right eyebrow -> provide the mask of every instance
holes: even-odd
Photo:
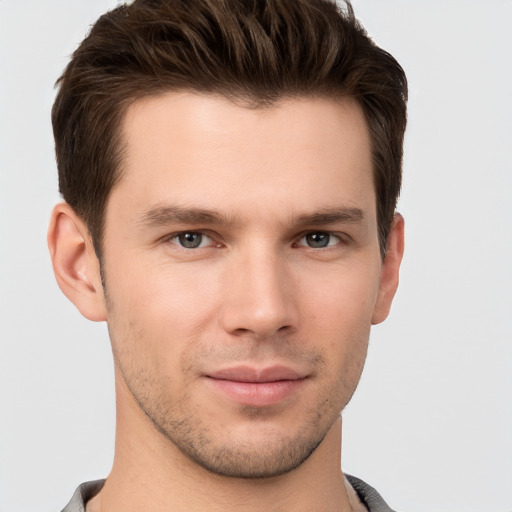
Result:
[[[175,223],[192,225],[195,224],[212,225],[225,224],[233,224],[234,220],[215,210],[204,209],[193,207],[184,207],[176,205],[155,205],[143,213],[141,220],[139,222],[143,227],[150,228],[159,227]]]

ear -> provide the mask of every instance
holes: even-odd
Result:
[[[387,317],[389,313],[393,299],[397,289],[399,281],[399,271],[404,251],[404,219],[400,214],[396,213],[393,219],[386,247],[386,254],[382,265],[378,295],[372,319],[372,324],[377,324],[383,322]]]
[[[47,239],[55,276],[60,288],[72,303],[76,306],[83,316],[93,321],[106,321],[106,314],[105,299],[101,279],[99,262],[94,250],[88,228],[68,204],[60,203],[55,206],[52,212]]]

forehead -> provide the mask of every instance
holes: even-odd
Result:
[[[134,208],[147,208],[148,203],[177,202],[201,207],[243,209],[250,205],[255,208],[300,214],[300,206],[310,210],[321,207],[353,206],[371,208],[375,204],[369,134],[362,110],[354,99],[298,98],[280,100],[268,108],[252,108],[231,102],[223,97],[182,92],[140,99],[127,109],[122,128],[126,146],[122,177],[112,192],[112,196],[131,199]]]

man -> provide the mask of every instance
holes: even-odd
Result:
[[[327,0],[136,0],[101,17],[81,44],[61,78],[53,116],[62,203],[53,210],[48,239],[58,285],[86,318],[107,322],[114,354],[117,416],[115,459],[108,479],[81,485],[64,511],[327,511],[391,511],[374,488],[341,472],[341,412],[351,398],[363,368],[371,325],[385,320],[395,293],[403,250],[403,218],[394,212],[401,181],[402,147],[406,115],[406,78],[394,58],[374,45],[356,21],[350,3],[343,10]]]

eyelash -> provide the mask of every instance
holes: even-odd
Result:
[[[199,235],[202,237],[206,237],[213,241],[213,237],[206,232],[202,231],[196,231],[190,230],[192,231],[182,231],[173,233],[165,237],[162,241],[165,243],[171,243],[176,246],[180,249],[187,251],[192,251],[201,248],[209,248],[207,247],[185,247],[176,242],[173,242],[173,240],[181,236],[192,235]],[[216,247],[222,247],[222,244],[218,243],[217,242]]]
[[[333,248],[341,243],[345,242],[340,235],[336,234],[326,231],[311,231],[303,234],[298,240],[299,242],[308,237],[321,235],[322,236],[329,236],[328,245],[321,247],[313,247],[309,245],[300,245],[312,249],[328,249]],[[337,242],[334,244],[330,244],[332,238],[336,238]],[[293,245],[299,245],[298,242]]]
[[[308,231],[301,234],[296,238],[293,244],[294,247],[303,247],[315,250],[331,250],[340,245],[347,245],[349,242],[347,235],[318,230],[320,231]],[[198,249],[216,248],[220,248],[224,245],[221,243],[217,243],[212,247],[201,247],[203,239],[197,247],[185,247],[177,241],[173,243],[173,240],[179,237],[189,235],[198,235],[209,238],[212,241],[214,241],[213,237],[205,231],[181,231],[170,234],[161,240],[165,243],[171,243],[179,248],[179,249],[187,251],[194,251]],[[304,238],[315,235],[327,235],[329,238],[328,245],[321,247],[313,247],[306,244],[299,244]],[[331,244],[332,238],[338,239],[336,243]]]

